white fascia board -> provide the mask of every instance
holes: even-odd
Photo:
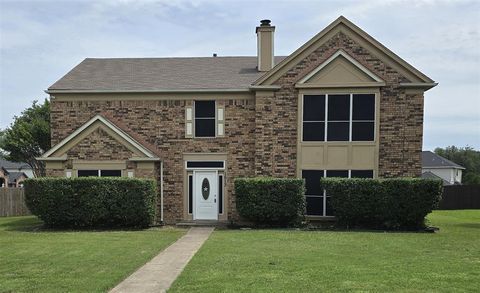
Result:
[[[344,51],[340,49],[330,57],[311,72],[299,81],[297,84],[302,84],[306,82],[330,63],[338,57],[341,56],[343,57],[362,71],[377,82],[385,82],[381,78],[376,75]]]

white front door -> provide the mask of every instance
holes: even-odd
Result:
[[[217,201],[218,187],[218,178],[217,171],[194,171],[194,200],[195,206],[194,215],[194,219],[199,220],[218,220],[218,205]]]

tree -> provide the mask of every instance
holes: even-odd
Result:
[[[463,172],[463,184],[480,184],[480,152],[469,146],[463,147],[449,146],[445,148],[436,148],[434,152],[439,155],[462,166],[466,168]]]
[[[5,159],[16,162],[24,162],[31,166],[36,177],[45,176],[45,163],[42,161],[38,161],[34,158],[41,156],[46,150],[50,149],[50,106],[49,102],[46,98],[44,103],[40,104],[35,100],[32,106],[23,111],[19,117],[15,116],[14,121],[8,128],[2,131],[0,142],[0,148],[4,155]]]

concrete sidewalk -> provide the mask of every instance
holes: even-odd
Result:
[[[214,229],[209,227],[193,227],[186,234],[155,257],[115,287],[109,292],[165,292],[171,285],[198,250],[208,238]]]

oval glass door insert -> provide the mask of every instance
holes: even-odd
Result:
[[[202,182],[202,197],[206,200],[208,199],[210,192],[210,186],[209,182],[207,178],[204,178]]]

